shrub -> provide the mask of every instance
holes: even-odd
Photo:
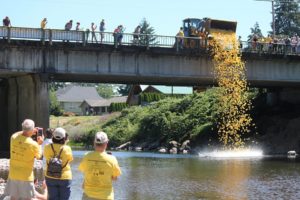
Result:
[[[124,109],[119,117],[110,120],[103,125],[102,128],[105,132],[109,134],[111,145],[117,146],[128,141],[131,141],[135,143],[152,142],[159,142],[162,146],[173,140],[180,142],[180,143],[188,139],[194,144],[201,143],[201,139],[212,136],[217,138],[217,135],[212,133],[216,133],[215,128],[218,120],[220,109],[218,105],[218,95],[222,94],[219,88],[213,88],[204,92],[183,97],[179,95],[175,97],[166,97],[163,99],[144,107],[140,106],[136,106]],[[149,100],[157,98],[146,94],[141,99]],[[250,94],[249,97],[254,98]]]
[[[116,112],[121,111],[129,106],[128,105],[128,104],[124,102],[120,102],[122,103],[111,103],[110,108],[110,112]]]

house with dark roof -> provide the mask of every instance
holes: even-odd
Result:
[[[91,115],[89,114],[97,115],[101,115],[106,114],[110,112],[110,107],[112,103],[126,103],[127,97],[128,96],[119,96],[108,99],[94,100],[89,100],[87,99],[82,102],[80,106],[82,113],[84,113],[84,115]]]
[[[149,104],[149,102],[145,102],[142,100],[141,99],[141,95],[149,93],[150,94],[161,94],[166,96],[179,95],[186,95],[193,94],[193,87],[172,86],[171,86],[155,85],[133,85],[130,90],[128,96],[126,103],[131,106],[134,105],[145,105]]]
[[[72,112],[76,114],[81,115],[83,114],[82,110],[80,106],[81,105],[83,101],[87,100],[92,101],[98,101],[103,99],[104,98],[100,97],[95,87],[86,87],[71,85],[70,85],[66,87],[58,90],[56,94],[58,102],[59,102],[62,109],[66,112]]]

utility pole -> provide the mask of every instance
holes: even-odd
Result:
[[[272,12],[272,28],[273,38],[275,38],[275,11],[274,4],[274,0],[271,0]],[[266,1],[268,0],[264,0]]]

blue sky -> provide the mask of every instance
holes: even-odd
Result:
[[[251,0],[153,0],[0,0],[0,9],[1,17],[9,16],[13,26],[24,27],[39,27],[41,19],[47,16],[48,20],[47,28],[63,28],[66,22],[71,19],[76,22],[79,21],[84,28],[89,28],[91,22],[95,22],[99,26],[100,20],[105,18],[106,24],[106,31],[113,31],[116,26],[120,24],[126,27],[125,32],[131,33],[140,21],[145,17],[155,29],[156,34],[161,35],[175,35],[182,23],[182,19],[190,17],[200,18],[207,17],[218,19],[233,20],[238,22],[237,34],[241,36],[245,40],[256,20],[260,25],[264,35],[270,30],[271,14],[271,3],[267,2]]]

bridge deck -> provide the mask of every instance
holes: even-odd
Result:
[[[214,84],[212,60],[207,49],[201,48],[191,48],[177,49],[177,47],[153,45],[152,46],[127,44],[116,46],[110,43],[95,43],[75,41],[41,41],[38,39],[33,40],[23,39],[6,39],[0,39],[0,77],[5,78],[25,75],[34,73],[39,74],[47,81],[69,81],[92,82],[115,83],[124,83],[128,84],[133,83],[155,84],[178,85],[207,85]],[[254,86],[300,86],[300,56],[293,54],[259,51],[245,51],[241,53],[246,63],[248,80]]]

